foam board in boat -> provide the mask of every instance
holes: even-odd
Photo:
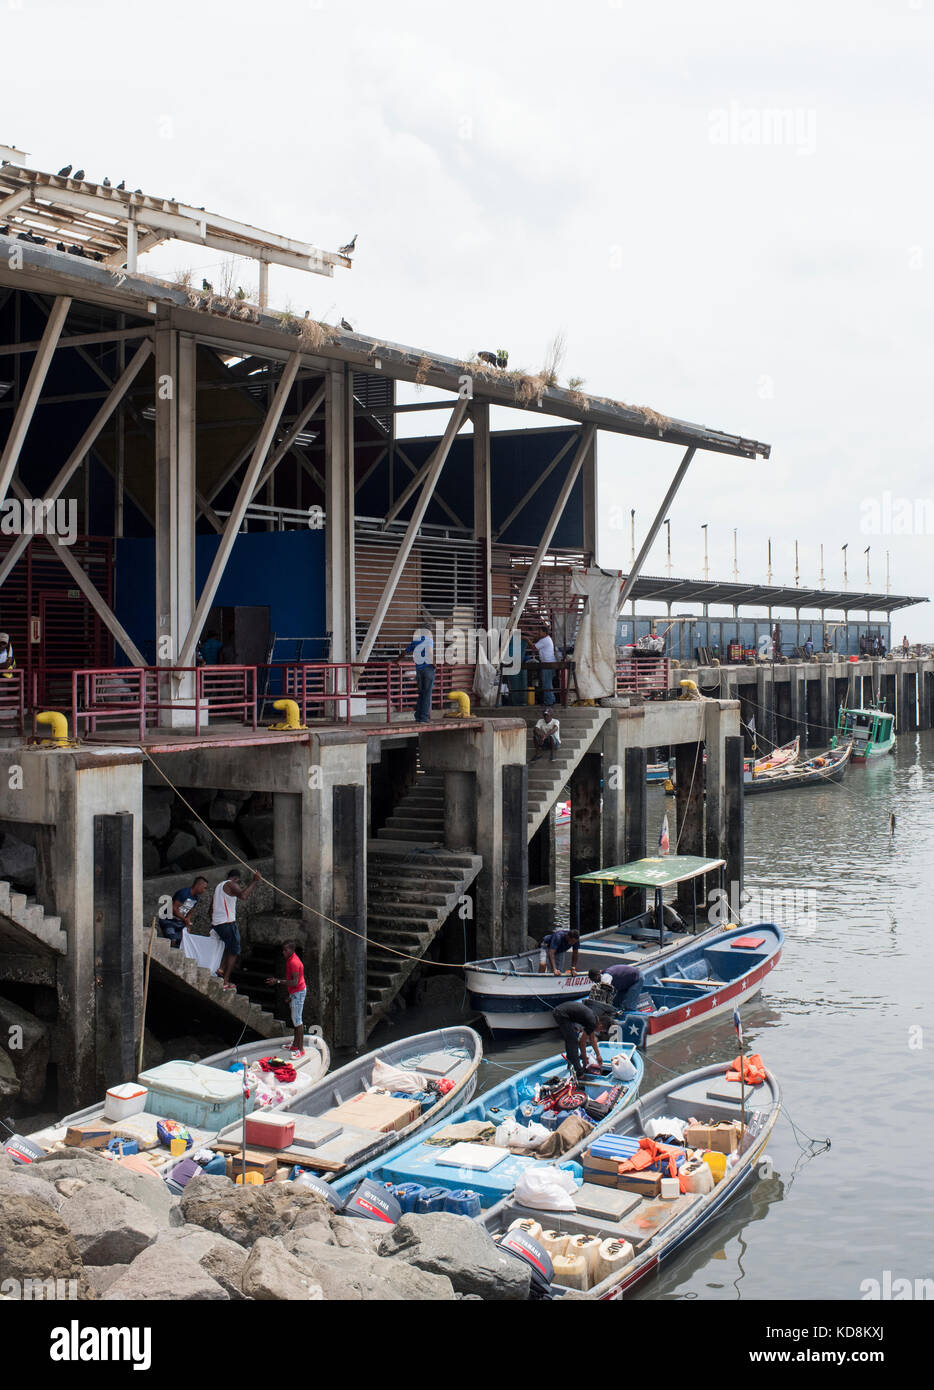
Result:
[[[630,1213],[642,1200],[638,1195],[585,1182],[573,1195],[574,1203],[579,1214],[610,1221],[618,1222]]]
[[[434,1052],[419,1060],[415,1065],[413,1069],[430,1076],[438,1077],[451,1076],[457,1066],[465,1066],[464,1059],[442,1050]]]
[[[484,1172],[489,1171],[510,1156],[508,1150],[489,1145],[478,1144],[462,1141],[451,1146],[437,1155],[434,1160],[439,1166],[450,1166],[470,1168]]]

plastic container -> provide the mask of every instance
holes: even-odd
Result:
[[[556,1256],[565,1255],[569,1237],[567,1233],[553,1230],[543,1230],[540,1239],[540,1243],[554,1261]]]
[[[245,1128],[245,1143],[249,1145],[280,1150],[288,1148],[294,1139],[295,1127],[294,1119],[272,1114],[261,1112],[246,1119]]]
[[[580,1254],[560,1255],[553,1258],[553,1283],[576,1290],[585,1291],[590,1287],[590,1283],[586,1257]]]
[[[513,1221],[507,1229],[507,1231],[511,1231],[515,1229],[521,1229],[532,1239],[536,1241],[540,1240],[542,1233],[542,1227],[537,1221],[531,1218],[520,1218]]]
[[[577,1234],[569,1238],[565,1254],[569,1257],[576,1255],[583,1256],[586,1262],[588,1274],[588,1284],[595,1282],[595,1276],[601,1241],[600,1236],[588,1234]]]
[[[688,1192],[704,1194],[711,1192],[714,1186],[714,1178],[710,1167],[701,1160],[694,1160],[685,1166],[683,1174],[687,1182]]]
[[[680,1194],[680,1184],[678,1178],[666,1177],[662,1177],[660,1187],[660,1197],[665,1200],[675,1200]]]
[[[473,1218],[479,1217],[481,1210],[480,1196],[476,1192],[469,1190],[458,1190],[449,1193],[443,1207],[444,1211]]]
[[[146,1108],[147,1088],[135,1082],[114,1086],[106,1091],[104,1106],[104,1118],[110,1121],[116,1122],[141,1112]]]
[[[147,1088],[145,1111],[191,1126],[215,1132],[221,1128],[238,1120],[243,1112],[242,1078],[238,1072],[224,1072],[199,1063],[172,1061],[140,1073],[139,1079]],[[245,1102],[246,1114],[253,1110],[254,1098],[252,1094]]]
[[[634,1257],[634,1251],[632,1245],[626,1241],[610,1238],[603,1240],[600,1244],[593,1277],[594,1284],[599,1283],[617,1272],[628,1264]]]
[[[392,1191],[402,1210],[403,1214],[415,1212],[417,1199],[425,1192],[424,1185],[413,1182],[393,1186]]]
[[[118,1138],[114,1138],[107,1144],[107,1151],[117,1157],[136,1155],[139,1153],[139,1145],[137,1140]]]
[[[427,1214],[435,1212],[441,1212],[444,1208],[444,1204],[449,1194],[448,1189],[437,1187],[422,1188],[421,1193],[417,1196],[415,1201],[414,1212],[418,1214]]]
[[[715,1184],[722,1180],[726,1171],[726,1154],[716,1151],[708,1150],[703,1153],[703,1160],[710,1170]]]

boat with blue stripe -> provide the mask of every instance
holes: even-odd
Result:
[[[734,1160],[710,1191],[690,1191],[669,1202],[632,1196],[631,1206],[613,1219],[579,1212],[541,1211],[518,1202],[512,1195],[488,1210],[481,1219],[493,1237],[500,1238],[516,1221],[532,1222],[548,1228],[548,1236],[593,1237],[615,1245],[612,1256],[620,1265],[584,1288],[572,1290],[554,1281],[547,1294],[557,1301],[618,1301],[626,1296],[642,1282],[678,1256],[760,1177],[772,1171],[765,1151],[781,1108],[781,1091],[777,1079],[767,1070],[761,1085],[741,1087],[739,1081],[726,1081],[727,1066],[721,1062],[673,1078],[640,1098],[612,1121],[605,1133],[637,1139],[645,1134],[648,1123],[663,1116],[682,1121],[696,1119],[705,1124],[736,1121],[743,1125]],[[554,1276],[555,1268],[539,1270],[545,1280]]]
[[[445,1145],[436,1142],[440,1131],[474,1120],[498,1125],[534,1109],[536,1088],[553,1079],[564,1080],[568,1075],[567,1061],[560,1053],[528,1067],[447,1116],[443,1122],[392,1149],[333,1183],[335,1190],[345,1198],[364,1177],[399,1188],[413,1183],[440,1194],[469,1190],[478,1194],[482,1208],[492,1206],[511,1192],[523,1171],[543,1161],[532,1154],[517,1154],[487,1146],[473,1145],[469,1147],[486,1149],[488,1155],[503,1155],[487,1172],[468,1166],[450,1166]],[[590,1099],[596,1099],[617,1083],[622,1086],[614,1108],[590,1130],[585,1139],[551,1162],[571,1164],[582,1149],[611,1126],[617,1116],[635,1100],[644,1075],[644,1062],[636,1049],[628,1043],[601,1042],[602,1073],[589,1075],[582,1087]],[[634,1075],[626,1082],[616,1083],[611,1073],[612,1060],[621,1056],[629,1062]]]

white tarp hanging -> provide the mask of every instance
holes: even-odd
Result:
[[[498,669],[492,664],[483,648],[481,643],[477,645],[477,660],[475,668],[473,691],[478,698],[478,703],[482,706],[494,706],[498,703],[499,683]]]
[[[586,600],[575,643],[574,654],[577,688],[580,699],[598,699],[616,695],[616,650],[617,616],[623,581],[622,575],[608,573],[598,568],[573,571],[571,578],[571,593],[585,596]]]
[[[194,935],[187,928],[182,931],[181,951],[184,956],[195,960],[200,967],[209,969],[213,972],[218,970],[224,951],[223,943],[213,930],[206,936]]]

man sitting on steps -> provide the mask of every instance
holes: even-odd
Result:
[[[535,761],[543,754],[546,749],[550,750],[550,761],[554,761],[557,750],[560,746],[560,721],[551,712],[546,712],[537,722],[533,729],[533,735],[536,751],[531,761]]]

